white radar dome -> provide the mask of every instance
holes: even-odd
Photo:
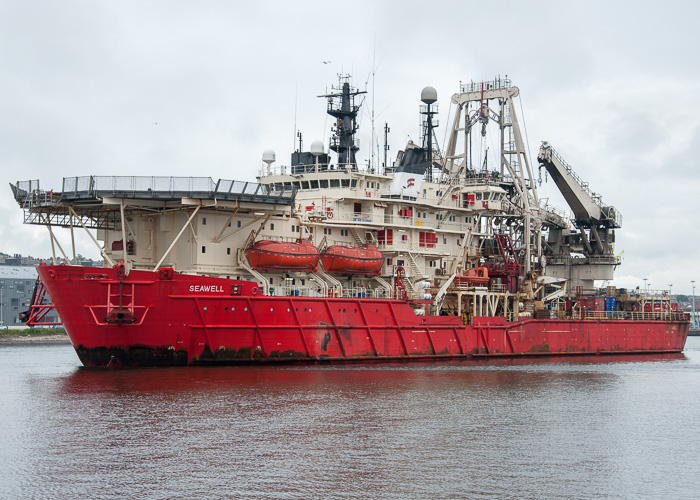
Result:
[[[262,157],[262,161],[270,165],[270,164],[275,162],[276,160],[276,155],[274,151],[274,150],[269,149],[264,151]]]
[[[325,152],[324,144],[321,140],[317,140],[312,142],[310,149],[311,153],[315,156],[319,156],[324,154]]]
[[[428,86],[423,89],[421,93],[421,101],[426,104],[431,104],[437,101],[437,91],[432,87]]]

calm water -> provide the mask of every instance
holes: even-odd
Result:
[[[0,346],[0,498],[446,498],[698,498],[700,481],[700,338],[690,338],[684,355],[541,361],[298,368],[194,368],[103,370],[82,370],[70,345]]]

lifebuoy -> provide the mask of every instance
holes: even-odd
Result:
[[[331,211],[330,210],[327,214],[327,218],[329,219],[333,219],[334,215],[333,217],[333,212]]]
[[[253,295],[257,295],[259,289],[256,287],[252,289],[252,293]]]

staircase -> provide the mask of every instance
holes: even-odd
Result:
[[[415,256],[414,256],[412,252],[407,252],[409,259],[410,267],[414,276],[421,279],[425,277],[424,273],[419,266]]]
[[[354,229],[354,227],[350,229],[353,236],[358,246],[362,246],[365,245],[365,242],[355,227]]]

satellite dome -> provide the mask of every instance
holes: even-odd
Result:
[[[421,101],[426,104],[431,104],[437,101],[437,91],[432,87],[428,86],[423,89],[421,93]]]
[[[312,142],[310,149],[311,153],[315,156],[319,156],[324,154],[325,152],[324,144],[321,140],[317,140]]]
[[[263,152],[262,161],[268,164],[269,165],[274,162],[276,161],[276,155],[274,151],[275,150],[268,149]]]

